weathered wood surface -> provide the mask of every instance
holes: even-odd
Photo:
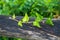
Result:
[[[17,24],[17,21],[10,19],[10,17],[5,16],[1,17],[3,16],[0,16],[0,35],[3,36],[11,37],[24,38],[31,40],[60,40],[60,20],[55,20],[53,21],[55,25],[53,27],[49,27],[51,26],[44,24],[46,23],[41,22],[41,24],[42,28],[33,27],[31,23],[25,24],[23,24],[23,27],[19,27]],[[18,20],[22,18],[23,17],[17,17],[16,19]],[[34,19],[35,18],[31,18],[30,21],[33,21]]]

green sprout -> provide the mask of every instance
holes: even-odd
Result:
[[[22,21],[18,21],[18,26],[22,27]]]
[[[35,26],[41,28],[39,21],[40,22],[41,22],[43,18],[43,16],[42,16],[37,13],[36,14],[36,18],[34,22],[33,21],[33,26]]]
[[[15,14],[13,14],[12,19],[15,19],[16,18]]]
[[[33,24],[33,26],[35,26],[39,28],[41,28],[41,27],[38,21],[34,21]]]
[[[54,26],[53,22],[52,22],[51,18],[49,18],[46,20],[46,24],[53,26]]]
[[[29,16],[28,18],[27,12],[22,20],[23,24],[24,23],[29,21]]]
[[[43,16],[39,15],[41,14],[36,13],[36,20],[40,22],[41,20],[42,22]]]

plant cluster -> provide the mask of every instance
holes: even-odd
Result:
[[[43,16],[42,16],[37,13],[36,14],[35,21],[31,22],[33,23],[33,26],[35,26],[39,28],[41,28],[40,23],[43,19]],[[23,23],[28,23],[29,21],[29,17],[27,13],[25,13],[25,16],[21,19],[20,20],[19,22],[18,20],[18,26],[22,27],[23,25]],[[51,26],[55,26],[54,25],[52,21],[51,17],[49,17],[46,21],[45,23]],[[16,17],[15,14],[13,14],[12,18],[14,21]]]

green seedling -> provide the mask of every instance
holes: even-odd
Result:
[[[37,13],[36,14],[36,21],[40,22],[41,20],[42,22],[43,17],[44,16],[42,16]]]
[[[49,18],[46,20],[46,24],[53,26],[54,26],[53,22],[52,22],[51,18]]]
[[[22,21],[18,21],[18,26],[22,27]]]
[[[37,13],[36,14],[36,18],[34,22],[33,21],[33,26],[35,26],[39,28],[41,28],[39,21],[40,22],[41,22],[43,18],[43,16],[42,16]]]
[[[35,26],[39,28],[41,28],[41,27],[38,21],[34,21],[33,24],[33,26]]]
[[[19,21],[18,20],[18,25],[22,27],[22,23],[27,23],[29,21],[29,17],[28,17],[27,13],[26,13],[23,19]]]
[[[23,23],[27,22],[26,23],[29,21],[29,16],[28,18],[27,12],[22,20]]]
[[[15,19],[16,18],[15,14],[13,14],[12,19]]]

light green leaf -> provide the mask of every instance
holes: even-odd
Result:
[[[39,28],[41,28],[40,24],[38,23],[40,22],[34,21],[33,24],[33,26],[35,26]]]
[[[42,21],[43,17],[44,16],[42,16],[37,13],[36,14],[37,18],[36,16],[36,21],[40,21],[38,22]]]
[[[22,20],[23,24],[24,23],[29,21],[29,16],[28,18],[27,12]]]
[[[13,14],[12,19],[15,19],[16,18],[15,14]]]
[[[18,26],[21,26],[22,28],[22,21],[18,21]]]
[[[53,26],[54,26],[53,22],[52,22],[51,18],[49,18],[46,20],[46,24]]]

